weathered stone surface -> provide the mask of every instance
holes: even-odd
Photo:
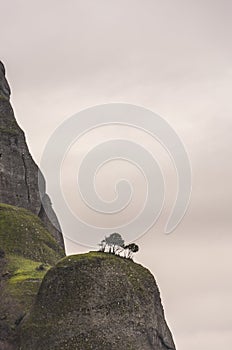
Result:
[[[0,60],[0,98],[2,98],[8,100],[10,99],[10,95],[11,93],[9,85],[6,79],[5,78],[5,68],[2,62]]]
[[[38,186],[38,167],[33,160],[29,152],[23,132],[17,123],[10,102],[10,89],[5,76],[5,69],[1,61],[0,64],[0,203],[5,203],[25,208],[31,211],[42,219],[48,229],[64,250],[64,244],[62,234],[57,218],[53,210],[48,196],[46,193],[46,186],[43,178],[43,187],[44,191],[40,197]],[[52,223],[48,218],[46,214],[46,209],[52,214]]]
[[[175,348],[171,334],[165,321],[163,308],[161,304],[159,291],[153,276],[147,269],[131,261],[106,253],[92,252],[85,254],[67,257],[63,259],[45,275],[34,304],[28,318],[23,321],[21,350],[61,350],[65,349],[70,350],[119,350],[174,350]]]

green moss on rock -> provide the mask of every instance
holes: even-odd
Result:
[[[37,262],[17,256],[10,255],[8,258],[8,266],[9,278],[5,287],[5,294],[11,295],[12,297],[16,299],[18,303],[23,306],[25,314],[30,308],[37,293],[42,280],[45,274],[50,267],[49,265],[44,266],[41,270],[41,263]]]
[[[0,247],[8,254],[15,254],[29,259],[46,263],[53,265],[63,256],[63,252],[49,232],[48,232],[43,223],[39,218],[28,210],[4,204],[0,204]]]
[[[58,261],[63,255],[63,251],[56,242],[55,240],[47,230],[41,220],[30,212],[24,209],[4,204],[0,204],[0,298],[0,348],[7,349],[18,349],[19,345],[18,340],[18,329],[22,320],[30,309],[33,303],[43,278],[48,269]]]

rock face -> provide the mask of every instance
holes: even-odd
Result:
[[[14,350],[19,349],[18,331],[20,323],[31,306],[37,293],[43,277],[49,267],[54,265],[57,261],[63,257],[63,250],[51,235],[46,229],[42,221],[35,215],[24,209],[3,204],[0,204],[0,350]]]
[[[56,216],[52,208],[50,200],[46,192],[46,187],[44,179],[42,177],[43,185],[43,192],[39,194],[38,181],[38,174],[39,170],[32,158],[30,154],[26,143],[24,134],[15,119],[13,110],[10,103],[10,88],[5,77],[5,69],[1,61],[0,64],[0,203],[5,203],[16,206],[25,208],[41,218],[48,229],[62,248],[64,249],[64,243],[60,227]],[[46,214],[49,211],[52,215],[52,223],[48,218]]]
[[[61,350],[65,349],[70,350],[119,350],[174,350],[175,348],[171,334],[165,321],[163,308],[161,304],[159,291],[152,275],[147,269],[131,261],[107,253],[92,252],[85,254],[67,257],[63,259],[45,275],[34,304],[29,315],[22,324],[21,350]]]
[[[6,79],[5,78],[5,68],[2,62],[0,60],[0,94],[1,94],[0,96],[5,99],[8,100],[10,99],[10,95],[11,93],[9,85]]]

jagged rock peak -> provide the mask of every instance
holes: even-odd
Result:
[[[11,91],[9,85],[5,76],[5,68],[2,62],[0,60],[0,98],[5,98],[3,99],[9,100],[10,98]]]

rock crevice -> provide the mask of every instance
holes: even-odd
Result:
[[[25,183],[27,190],[27,198],[29,203],[31,202],[30,197],[30,192],[28,180],[28,174],[26,165],[25,161],[25,157],[23,153],[22,155],[22,159],[24,168],[24,175]]]

